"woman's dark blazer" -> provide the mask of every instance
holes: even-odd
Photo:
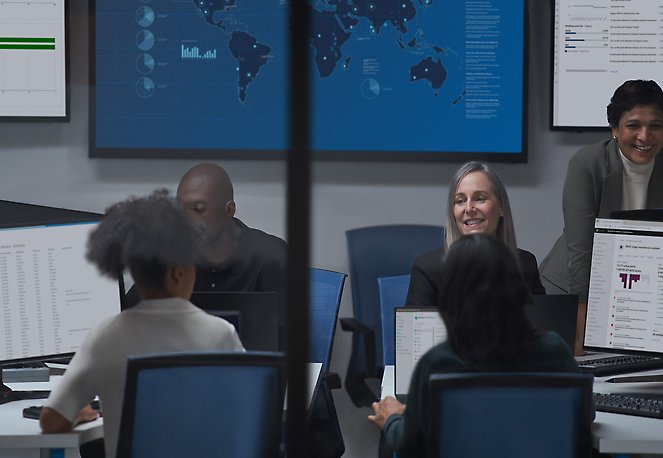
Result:
[[[437,298],[439,290],[438,286],[438,282],[441,276],[441,263],[445,252],[443,247],[440,247],[418,256],[414,261],[411,274],[411,278],[405,305],[414,307],[431,306],[437,307]],[[545,290],[540,280],[537,262],[535,256],[531,253],[524,250],[518,249],[519,261],[522,273],[527,287],[531,294],[545,294]]]

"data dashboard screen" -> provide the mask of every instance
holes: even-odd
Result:
[[[6,362],[44,358],[50,356],[72,354],[78,349],[90,329],[102,321],[121,312],[121,290],[117,280],[113,281],[101,275],[95,266],[85,259],[86,245],[89,233],[97,226],[97,222],[79,222],[65,224],[0,228],[0,331],[0,361]]]
[[[417,363],[422,356],[435,345],[445,340],[447,335],[446,328],[437,307],[395,307],[395,342],[394,346],[395,350],[394,360],[395,364],[395,393],[400,395],[409,393],[410,379]]]
[[[634,221],[613,219],[596,219],[584,343],[586,348],[653,353],[663,353],[663,222]]]
[[[654,80],[663,85],[663,43],[661,31],[663,27],[663,0],[622,0],[616,1],[594,0],[555,0],[553,53],[552,128],[593,128],[608,127],[606,108],[615,90],[626,80],[637,79]]]
[[[473,155],[492,155],[497,159],[525,161],[525,0],[471,0],[460,2],[440,2],[428,0],[327,0],[310,2],[312,25],[308,42],[311,55],[311,141],[318,158],[379,159],[419,155],[452,157],[462,162]],[[289,1],[281,0],[93,0],[91,28],[92,58],[91,66],[90,155],[95,156],[150,157],[194,157],[210,153],[240,157],[271,157],[288,149],[288,98],[289,84]]]
[[[67,0],[24,1],[14,0],[0,2],[0,118],[58,118],[62,120],[68,119],[67,95],[67,45],[66,41],[67,7]]]

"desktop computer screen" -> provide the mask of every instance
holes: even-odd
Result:
[[[225,319],[233,324],[237,328],[240,339],[247,350],[258,351],[276,351],[285,348],[285,338],[284,323],[279,323],[279,310],[282,305],[280,296],[275,292],[235,292],[213,291],[194,291],[190,299],[191,302],[208,313]]]
[[[595,226],[584,342],[585,349],[626,353],[640,353],[663,357],[663,222],[619,219],[597,219]]]
[[[98,222],[86,220],[55,224],[0,228],[0,331],[0,366],[34,360],[45,360],[70,356],[79,348],[89,329],[121,310],[122,287],[120,282],[101,276],[96,267],[87,261],[85,254],[88,235]]]

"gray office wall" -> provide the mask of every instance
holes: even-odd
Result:
[[[88,17],[87,2],[75,0],[71,3],[71,123],[18,123],[0,122],[0,199],[4,199],[102,212],[106,206],[131,194],[144,194],[159,186],[174,189],[181,174],[197,161],[172,160],[88,159],[88,132]],[[411,222],[416,223],[447,224],[443,215],[448,181],[459,164],[373,163],[318,162],[314,164],[312,239],[312,266],[348,272],[344,233],[348,229],[368,225]],[[501,175],[508,188],[520,246],[533,252],[540,262],[562,230],[561,192],[568,159],[580,146],[604,138],[608,132],[553,132],[549,130],[550,92],[550,8],[548,0],[533,0],[530,11],[529,160],[528,164],[496,164],[495,168]],[[223,161],[234,181],[239,217],[249,224],[281,236],[285,235],[285,167],[281,161]],[[365,420],[368,409],[358,410],[351,406],[343,393],[336,393],[346,439],[347,456],[373,456],[378,435]],[[339,330],[334,350],[333,368],[344,373],[350,346],[349,337]],[[352,315],[349,285],[344,294],[341,316]],[[457,132],[459,136],[480,135],[480,132]]]

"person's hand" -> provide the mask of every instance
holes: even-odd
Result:
[[[96,410],[95,411],[89,403],[78,412],[76,417],[73,423],[73,427],[79,424],[96,420],[99,416],[99,414]]]
[[[374,411],[374,415],[369,415],[368,420],[374,424],[380,429],[382,430],[389,416],[395,413],[402,415],[406,406],[395,398],[391,396],[389,396],[377,402],[372,403],[372,407]]]

